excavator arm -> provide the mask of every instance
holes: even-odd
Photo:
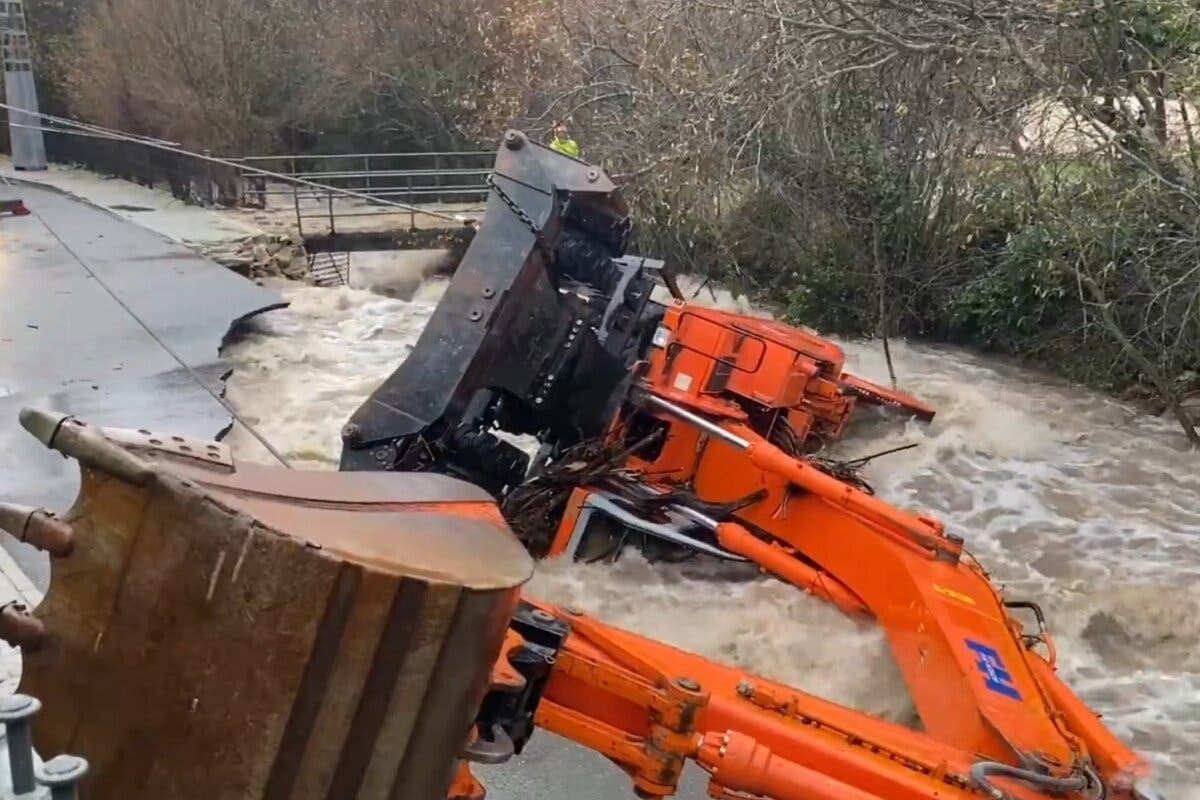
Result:
[[[470,762],[499,763],[520,752],[537,729],[550,731],[609,758],[629,775],[635,794],[646,799],[674,795],[685,764],[690,761],[709,773],[709,796],[731,800],[758,796],[775,800],[948,800],[977,798],[981,789],[990,797],[1030,800],[1069,793],[1080,798],[1100,795],[1100,783],[1056,777],[1047,770],[983,768],[978,753],[829,702],[792,688],[602,623],[577,611],[526,598],[515,614],[450,797],[454,800],[480,800],[485,794],[470,772]]]
[[[1054,647],[1040,611],[1034,604],[1007,602],[964,548],[963,538],[946,532],[939,521],[899,510],[804,456],[779,446],[795,438],[774,436],[729,395],[736,376],[724,366],[744,364],[749,349],[754,365],[787,360],[771,351],[792,346],[779,330],[763,325],[752,339],[748,326],[713,316],[707,340],[685,325],[691,311],[673,308],[664,316],[660,347],[640,371],[641,380],[610,434],[615,448],[653,437],[654,447],[636,449],[622,463],[623,475],[573,489],[549,554],[572,555],[587,547],[590,536],[611,536],[614,519],[628,530],[646,530],[653,514],[676,522],[667,532],[717,547],[728,556],[745,559],[854,616],[875,621],[885,632],[928,737],[974,755],[966,771],[982,787],[992,774],[1020,775],[1029,784],[1081,791],[1090,786],[1130,787],[1146,768],[1054,674]],[[626,517],[606,513],[607,526],[597,524],[597,511],[625,502]],[[1016,611],[1034,610],[1039,629],[1027,633]],[[862,732],[865,721],[859,720],[847,729]]]
[[[903,756],[1000,798],[997,781],[1056,793],[1124,792],[1146,768],[1054,674],[1053,644],[1043,626],[1031,633],[965,548],[965,539],[928,516],[911,514],[876,497],[852,468],[812,456],[813,448],[841,434],[858,402],[894,407],[928,420],[934,411],[909,395],[845,374],[842,349],[810,331],[776,322],[649,295],[662,265],[626,256],[631,226],[614,188],[602,171],[534,144],[510,131],[498,158],[488,213],[446,295],[412,355],[354,417],[346,433],[343,469],[427,469],[465,477],[492,492],[525,545],[537,555],[616,557],[629,541],[755,563],[770,573],[883,627],[924,729],[902,735],[871,718],[848,717],[836,728],[856,737],[890,741],[887,752],[904,753],[912,740],[945,748],[934,760]],[[626,764],[632,736],[655,741],[642,713],[606,722],[601,735],[580,721],[604,713],[564,688],[616,666],[670,694],[679,688],[625,657],[610,665],[549,674],[540,725],[575,732],[580,741]],[[700,732],[750,736],[774,753],[883,798],[937,796],[866,778],[874,768],[859,766],[828,774],[829,753],[797,750],[791,734],[758,736],[762,707]],[[518,454],[497,470],[490,453],[517,453],[498,433],[535,435],[542,447],[531,468]],[[558,650],[566,664],[606,663],[585,646],[576,659],[568,638]],[[749,693],[767,704],[797,705],[777,687]],[[713,699],[698,718],[723,720],[712,707],[745,709],[748,699],[738,694],[731,707]],[[622,652],[655,652],[675,663],[653,643],[631,642]],[[592,626],[586,644],[616,639]],[[671,757],[701,759],[707,751],[697,746]],[[632,770],[640,792],[650,791],[641,767]],[[604,742],[620,742],[620,753],[606,751]]]
[[[1058,679],[1029,636],[1018,650],[972,651],[982,688],[1028,707],[1010,719],[981,704],[939,660],[941,631],[908,630],[912,646],[929,652],[929,674],[963,710],[912,730],[598,621],[578,611],[519,596],[533,566],[485,492],[441,475],[310,472],[239,463],[223,445],[153,432],[97,428],[73,418],[26,409],[21,421],[43,444],[81,463],[81,496],[66,514],[0,503],[0,528],[51,556],[50,592],[35,610],[7,606],[0,615],[0,638],[23,650],[22,692],[38,696],[47,708],[34,727],[36,747],[47,754],[69,747],[93,764],[88,796],[99,798],[339,798],[432,800],[481,796],[469,765],[510,761],[540,727],[602,754],[624,769],[639,797],[670,797],[689,761],[706,771],[715,798],[797,800],[1041,800],[1049,797],[1138,799],[1137,781],[1146,769]],[[719,447],[746,455],[745,473],[772,477],[864,525],[861,529],[812,527],[868,551],[873,535],[946,568],[931,575],[950,592],[973,593],[958,546],[930,523],[904,516],[868,496],[826,493],[833,485],[736,424],[689,420]],[[889,604],[848,581],[844,587],[884,623],[916,598],[904,594],[905,575],[887,576],[899,598]],[[716,524],[719,540],[753,523],[753,506],[740,506]],[[646,405],[684,420],[696,413],[664,400]],[[969,724],[971,713],[997,725],[992,738]],[[975,593],[981,618],[1004,613]],[[1055,733],[1039,728],[1043,708]]]

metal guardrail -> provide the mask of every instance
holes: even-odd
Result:
[[[206,162],[185,153],[170,152],[149,147],[145,143],[83,132],[43,129],[47,156],[51,162],[71,165],[101,174],[129,181],[152,189],[163,188],[180,200],[201,205],[236,205],[240,199],[242,175],[232,167]]]
[[[61,755],[43,762],[33,747],[32,730],[34,719],[43,706],[37,698],[21,694],[13,694],[0,699],[0,721],[5,729],[0,734],[6,741],[7,746],[0,751],[0,760],[7,762],[0,779],[0,800],[14,800],[19,797],[55,800],[78,800],[79,784],[89,771],[89,764],[85,759],[70,755]]]
[[[453,152],[254,156],[230,159],[235,162],[276,172],[288,177],[355,191],[368,197],[411,205],[484,204],[489,192],[487,177],[492,172],[493,151],[459,151]],[[337,219],[394,214],[395,209],[382,204],[372,208],[369,200],[364,204],[347,208],[336,193],[296,184],[274,183],[254,174],[242,173],[239,180],[242,205],[264,208],[283,197],[295,209],[298,227],[303,235],[306,221],[320,220],[327,225],[330,234],[336,233]],[[410,229],[416,229],[417,209],[409,210]],[[459,209],[465,212],[479,209]]]

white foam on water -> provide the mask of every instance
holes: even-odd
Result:
[[[747,578],[745,568],[702,562],[690,566],[651,564],[635,553],[626,553],[615,564],[584,564],[555,561],[542,562],[529,588],[530,594],[582,609],[606,622],[836,701],[893,720],[908,722],[915,715],[901,676],[888,651],[882,631],[875,627],[852,623],[833,607],[774,579]]]
[[[866,470],[881,495],[896,503],[933,512],[962,536],[1013,599],[1036,599],[1048,613],[1065,678],[1131,745],[1146,752],[1159,767],[1160,779],[1180,796],[1200,795],[1200,656],[1200,465],[1179,430],[1164,420],[1139,414],[1134,408],[1030,370],[960,350],[900,344],[893,346],[898,379],[940,410],[931,426],[907,425],[869,415],[838,450],[861,455],[892,439],[919,442],[919,449],[883,458]],[[877,346],[848,344],[848,361],[863,376],[886,381],[887,372]]]
[[[356,408],[407,355],[444,290],[445,282],[430,281],[418,286],[410,301],[382,296],[366,290],[344,287],[326,289],[279,282],[276,286],[291,304],[288,309],[253,318],[244,336],[226,348],[226,357],[235,364],[233,377],[227,384],[227,396],[243,416],[296,466],[336,468],[341,442],[339,432]],[[270,458],[242,426],[235,426],[229,437],[230,444],[248,458],[265,461]]]
[[[899,382],[939,409],[929,426],[862,412],[835,453],[858,456],[912,441],[920,447],[873,461],[866,473],[882,497],[897,505],[932,512],[958,533],[1013,598],[1040,601],[1055,633],[1063,674],[1121,736],[1148,754],[1159,770],[1159,782],[1179,798],[1200,797],[1200,504],[1199,459],[1167,420],[1140,415],[1129,406],[998,359],[956,349],[892,343]],[[683,565],[651,565],[632,555],[613,566],[542,563],[531,591],[552,601],[580,606],[602,619],[893,719],[904,719],[911,707],[880,632],[858,628],[826,606],[779,582]],[[431,269],[427,255],[389,263],[381,255],[373,268],[392,297],[364,290],[283,286],[292,308],[260,317],[227,354],[237,365],[228,392],[242,413],[299,465],[335,469],[340,450],[339,429],[364,399],[407,355],[445,287],[444,281],[417,282]],[[886,384],[887,372],[878,344],[845,344],[850,371]],[[266,461],[267,455],[236,427],[230,438],[240,456]],[[718,289],[715,300],[705,288],[695,300],[744,311],[747,304]]]

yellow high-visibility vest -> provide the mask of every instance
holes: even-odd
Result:
[[[580,149],[578,143],[573,139],[555,137],[550,144],[550,148],[565,155],[575,158],[580,158]]]

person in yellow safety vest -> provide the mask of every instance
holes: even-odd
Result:
[[[578,144],[574,139],[570,138],[568,129],[566,124],[560,122],[555,126],[553,139],[549,145],[551,149],[573,158],[580,158],[580,149]]]

